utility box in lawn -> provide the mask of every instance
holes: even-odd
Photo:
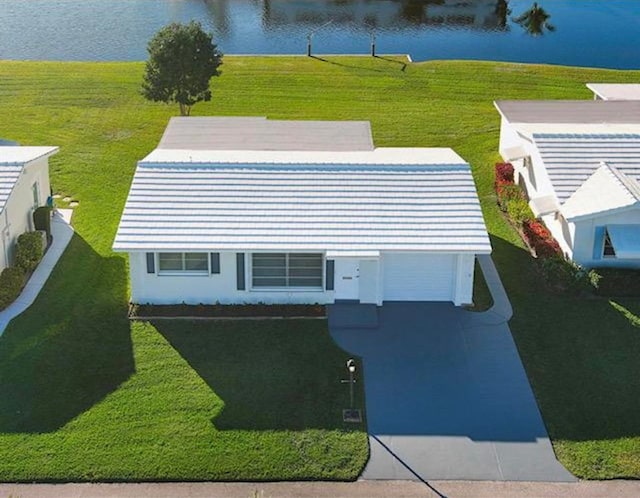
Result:
[[[46,235],[46,241],[45,248],[51,243],[52,236],[51,235],[51,215],[52,209],[48,206],[43,206],[36,208],[33,214],[33,218],[35,230],[44,231]]]

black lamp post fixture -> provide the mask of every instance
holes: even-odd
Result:
[[[350,422],[359,423],[362,422],[361,410],[354,408],[354,385],[356,381],[354,377],[356,370],[356,364],[353,359],[349,359],[346,363],[346,367],[349,373],[349,379],[343,379],[341,383],[349,383],[350,391],[350,405],[349,409],[343,409],[343,422]]]

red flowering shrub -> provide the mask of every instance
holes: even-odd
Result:
[[[496,186],[502,184],[514,184],[514,169],[512,163],[496,163],[495,168],[495,172]]]
[[[561,254],[561,249],[558,243],[553,237],[545,225],[536,220],[525,220],[522,225],[523,234],[529,246],[533,248],[537,256],[541,258],[553,257]]]

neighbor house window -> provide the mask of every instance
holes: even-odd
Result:
[[[616,257],[615,248],[614,248],[609,235],[608,231],[605,230],[605,234],[603,250],[603,257],[615,258]]]
[[[160,274],[165,273],[209,274],[209,269],[208,263],[209,259],[209,253],[158,253],[158,266]]]
[[[323,282],[323,254],[287,253],[257,253],[252,255],[252,286],[259,288],[322,288]]]

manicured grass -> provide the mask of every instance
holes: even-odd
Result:
[[[0,342],[0,400],[0,438],[0,479],[281,478],[355,478],[364,461],[367,447],[364,432],[347,432],[321,408],[338,406],[333,386],[345,354],[331,346],[323,324],[303,322],[278,330],[237,329],[246,338],[240,348],[228,326],[168,327],[157,324],[129,324],[126,320],[127,280],[125,259],[109,251],[137,160],[154,148],[168,119],[178,108],[146,103],[138,94],[142,63],[73,63],[1,62],[0,67],[0,135],[28,144],[60,144],[62,152],[51,161],[54,189],[81,200],[73,219],[78,233],[35,305],[11,325]],[[494,249],[494,258],[514,305],[513,332],[559,458],[571,471],[586,478],[640,477],[640,345],[638,301],[582,300],[545,293],[519,240],[497,211],[492,187],[500,121],[491,101],[498,98],[590,98],[585,81],[638,81],[640,73],[479,62],[434,62],[406,65],[402,61],[379,58],[226,58],[223,76],[214,82],[214,102],[196,105],[193,114],[260,115],[283,119],[370,119],[377,146],[451,146],[472,164]],[[250,394],[236,394],[230,387],[243,384],[239,377],[225,375],[232,350],[260,372],[272,364],[260,361],[261,353],[278,356],[279,341],[268,342],[271,333],[286,337],[286,347],[294,347],[298,332],[299,345],[290,368],[317,387],[287,384],[283,400],[275,385],[253,405]],[[306,400],[300,416],[278,426],[269,416],[279,403],[290,406],[289,397]],[[321,345],[319,354],[331,365],[314,364],[314,373],[306,376],[307,342]],[[283,369],[272,379],[288,377]]]

